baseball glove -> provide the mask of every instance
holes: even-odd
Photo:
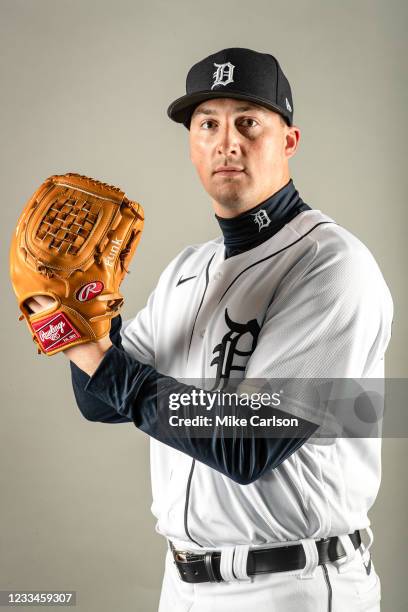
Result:
[[[20,218],[11,244],[10,255],[10,271],[12,284],[22,313],[20,320],[25,318],[40,353],[52,355],[75,345],[98,340],[109,334],[111,319],[118,315],[124,300],[119,289],[141,236],[144,219],[143,209],[139,203],[128,200],[120,189],[78,174],[68,173],[49,177],[36,191],[26,205]],[[33,315],[25,301],[39,295],[48,295],[57,302],[46,310]]]

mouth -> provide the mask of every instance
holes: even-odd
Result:
[[[245,172],[243,168],[233,167],[219,167],[214,171],[214,175],[225,176],[231,176],[229,177],[237,176],[243,174]]]

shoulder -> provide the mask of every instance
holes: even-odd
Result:
[[[392,316],[393,308],[392,297],[379,265],[371,251],[366,244],[349,230],[320,211],[314,210],[305,213],[296,229],[301,235],[307,235],[308,240],[314,242],[314,257],[305,271],[304,278],[315,281],[316,287],[334,296],[343,295],[343,299],[358,303],[365,301],[372,304],[373,308],[379,304]]]
[[[213,254],[222,242],[222,237],[218,237],[214,239],[203,243],[194,244],[187,246],[174,257],[168,265],[167,267],[176,267],[181,264],[186,262],[188,260],[197,260],[209,255]]]
[[[379,265],[374,256],[366,244],[349,230],[338,223],[332,218],[318,210],[313,209],[300,214],[296,219],[297,223],[292,226],[293,231],[300,237],[307,239],[314,247],[314,256],[309,267],[314,268],[321,266],[347,270],[357,276],[363,271],[384,280]]]
[[[187,246],[174,257],[167,265],[159,277],[158,287],[167,285],[173,281],[181,273],[185,276],[199,274],[202,268],[206,266],[211,258],[222,244],[222,236],[217,238],[203,243],[194,244]]]

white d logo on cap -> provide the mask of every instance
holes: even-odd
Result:
[[[233,73],[235,66],[228,62],[229,63],[219,64],[214,63],[217,69],[213,74],[214,79],[215,79],[211,89],[218,85],[226,85],[233,82]]]

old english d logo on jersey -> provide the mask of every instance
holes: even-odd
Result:
[[[210,365],[217,365],[215,388],[221,383],[222,389],[229,378],[231,371],[244,371],[246,366],[247,357],[251,355],[255,349],[260,331],[260,327],[256,319],[252,319],[244,323],[239,323],[232,320],[229,316],[226,307],[225,312],[225,321],[229,330],[223,337],[220,343],[215,346],[212,353],[216,354]],[[250,344],[250,348],[245,350],[248,345],[248,340]]]
[[[263,208],[256,213],[253,214],[254,220],[254,221],[258,226],[258,231],[261,231],[262,228],[268,227],[271,222],[271,221],[267,213]]]
[[[214,63],[214,65],[217,69],[213,74],[214,81],[212,85],[211,89],[218,85],[222,85],[224,86],[228,84],[233,82],[233,74],[235,66],[229,62],[222,64],[218,64]]]

